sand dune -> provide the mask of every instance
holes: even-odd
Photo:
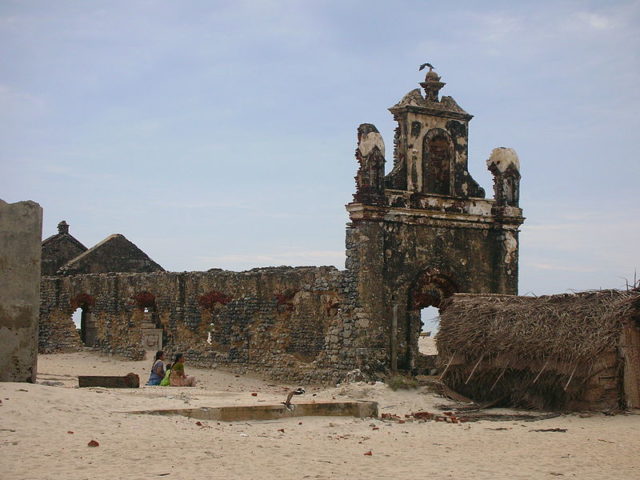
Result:
[[[145,387],[138,389],[77,388],[77,375],[122,375],[132,371],[146,381],[151,361],[129,362],[85,352],[76,354],[40,355],[38,384],[0,383],[0,479],[148,479],[159,478],[192,479],[214,478],[237,479],[393,479],[401,478],[466,479],[536,479],[540,478],[625,479],[640,478],[640,415],[568,415],[534,422],[516,421],[485,421],[457,424],[437,422],[396,422],[377,419],[359,419],[343,417],[307,417],[268,421],[234,422],[197,421],[181,416],[156,416],[125,413],[135,410],[272,403],[280,403],[291,386],[251,377],[185,367],[200,380],[197,388]],[[437,405],[451,403],[423,389],[393,392],[383,384],[357,383],[330,388],[308,386],[303,400],[364,399],[379,401],[380,411],[400,415],[419,410],[438,411]],[[563,428],[565,432],[535,432],[531,430]],[[87,446],[91,439],[99,443],[97,447]]]

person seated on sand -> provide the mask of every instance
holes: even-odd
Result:
[[[151,369],[150,377],[146,385],[153,386],[161,385],[160,384],[165,375],[164,351],[158,351],[155,355],[155,359]]]
[[[186,375],[184,369],[184,356],[182,353],[178,353],[175,355],[175,359],[171,369],[170,380],[170,386],[187,386],[194,387],[196,382],[195,377]]]

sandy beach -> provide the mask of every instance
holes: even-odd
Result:
[[[379,402],[380,413],[397,414],[403,421],[370,418],[332,417],[303,417],[274,420],[231,422],[199,421],[181,416],[161,416],[126,413],[139,410],[235,405],[277,404],[283,401],[287,391],[296,385],[285,385],[251,376],[239,376],[229,372],[186,367],[188,373],[198,377],[196,388],[148,387],[133,389],[78,388],[77,375],[122,375],[134,371],[145,384],[151,361],[128,362],[90,352],[38,356],[38,384],[0,383],[0,477],[6,480],[49,479],[193,479],[214,478],[237,479],[362,479],[420,478],[441,479],[541,479],[545,478],[624,479],[640,478],[640,415],[571,414],[540,420],[476,421],[456,424],[431,421],[423,422],[404,420],[405,414],[418,411],[440,412],[452,402],[425,389],[391,391],[384,383],[353,383],[329,388],[305,385],[306,393],[293,401],[366,399]],[[528,413],[503,410],[490,411],[503,414]],[[94,440],[99,446],[87,445]]]

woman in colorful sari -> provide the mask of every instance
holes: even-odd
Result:
[[[184,355],[181,353],[177,353],[175,356],[175,360],[171,368],[170,381],[170,386],[185,386],[194,387],[196,382],[195,377],[186,375],[184,369]]]
[[[164,354],[163,351],[158,351],[155,356],[154,362],[152,366],[150,376],[147,385],[154,386],[159,385],[165,374]]]

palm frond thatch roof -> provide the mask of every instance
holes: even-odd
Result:
[[[441,311],[441,327],[436,339],[439,352],[443,358],[458,352],[469,359],[492,356],[519,361],[552,359],[556,361],[572,363],[584,361],[617,346],[620,340],[620,331],[623,321],[630,318],[640,319],[640,293],[637,289],[628,291],[607,290],[535,297],[500,295],[455,294],[443,304]]]

